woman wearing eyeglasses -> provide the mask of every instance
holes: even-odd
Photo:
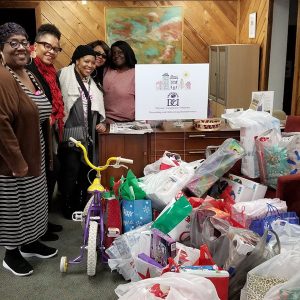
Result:
[[[103,76],[106,69],[109,65],[110,53],[110,49],[109,47],[104,41],[100,40],[96,40],[86,45],[92,47],[96,54],[96,68],[94,72],[91,75],[96,83],[100,83],[102,89],[103,81]]]
[[[59,86],[59,82],[57,77],[56,70],[53,64],[57,56],[62,50],[60,46],[60,40],[61,34],[57,27],[51,24],[43,24],[38,29],[34,45],[34,58],[27,67],[37,78],[41,84],[44,91],[52,106],[52,112],[49,120],[45,121],[42,126],[46,147],[50,151],[46,151],[46,172],[48,195],[48,205],[50,211],[55,186],[59,171],[59,162],[57,156],[57,146],[62,135],[64,124],[63,120],[64,114],[64,108],[62,96]],[[58,239],[58,235],[54,233],[62,230],[62,226],[48,222],[48,228],[46,234],[40,238],[44,241],[53,241]]]
[[[33,256],[41,258],[49,258],[55,256],[58,251],[41,243],[37,240],[46,232],[48,215],[47,196],[44,156],[45,147],[41,127],[42,122],[49,118],[51,111],[51,106],[42,89],[33,75],[25,67],[29,60],[29,46],[28,37],[23,27],[15,23],[6,23],[0,26],[0,121],[0,245],[6,248],[5,256],[3,262],[3,267],[18,276],[30,275],[34,270],[25,258]]]

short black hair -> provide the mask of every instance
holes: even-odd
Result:
[[[49,23],[50,24],[44,24],[39,27],[37,31],[37,34],[35,38],[35,41],[39,41],[41,37],[45,35],[45,34],[49,34],[55,36],[59,41],[61,37],[61,33],[58,28],[54,25]]]
[[[23,35],[27,40],[28,38],[28,36],[24,28],[20,25],[16,23],[12,22],[8,22],[0,26],[0,49],[3,50],[4,46],[4,44],[11,36],[16,35]]]
[[[121,49],[123,52],[125,57],[126,63],[126,65],[130,68],[135,68],[135,64],[137,64],[137,62],[134,51],[133,50],[129,44],[126,42],[121,40],[114,42],[111,46],[111,51],[113,47],[117,47]],[[115,69],[117,68],[114,64],[112,60],[111,62],[111,68]]]

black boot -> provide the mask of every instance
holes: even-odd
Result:
[[[31,265],[23,258],[18,248],[14,248],[16,249],[10,250],[6,249],[5,257],[4,258],[3,263],[3,267],[8,270],[12,272],[14,275],[19,276],[27,276],[33,273],[33,269]]]

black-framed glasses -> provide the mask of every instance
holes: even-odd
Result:
[[[35,43],[43,45],[46,50],[49,51],[53,50],[54,53],[58,53],[62,51],[62,48],[60,47],[53,47],[50,43],[44,42],[37,42]]]
[[[97,56],[101,57],[105,59],[107,58],[107,55],[105,53],[101,53],[97,51],[95,51],[96,55]]]
[[[14,49],[20,48],[19,47],[21,44],[24,48],[28,48],[30,46],[30,42],[26,40],[20,41],[16,40],[12,40],[10,41],[1,43],[4,44],[10,44],[10,46]]]

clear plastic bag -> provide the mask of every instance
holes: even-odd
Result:
[[[186,186],[189,191],[198,197],[200,197],[206,193],[210,187],[232,167],[244,154],[244,150],[236,139],[229,138],[224,141],[220,147],[203,162],[203,164],[196,169],[195,173]]]
[[[271,223],[271,227],[277,234],[279,238],[281,245],[281,252],[283,252],[291,250],[296,250],[300,251],[300,225],[295,224],[291,224],[286,221],[282,220],[276,220]],[[276,239],[272,236],[269,242],[269,245],[272,246],[276,243]]]
[[[273,287],[268,291],[263,299],[264,300],[272,300],[276,299],[281,300],[296,300],[300,299],[300,273],[297,274],[296,274],[290,279],[282,284],[277,285]]]
[[[170,300],[219,300],[219,298],[215,288],[212,282],[206,278],[191,274],[167,272],[160,277],[146,279],[138,282],[119,285],[115,290],[115,292],[118,296],[120,300],[143,300],[162,299],[162,294],[165,295],[163,299]]]
[[[266,230],[263,236],[257,244],[253,251],[242,260],[236,268],[230,279],[229,284],[229,300],[240,300],[240,293],[246,282],[247,277],[247,273],[254,268],[272,257],[280,253],[280,243],[278,239],[278,245],[272,249],[268,248],[266,241],[270,230]],[[277,234],[273,232],[275,235]]]
[[[290,279],[299,272],[300,258],[300,251],[287,251],[276,256],[259,265],[250,271],[247,276],[247,296],[249,300],[259,299],[263,299],[266,294],[270,288],[286,281]]]

